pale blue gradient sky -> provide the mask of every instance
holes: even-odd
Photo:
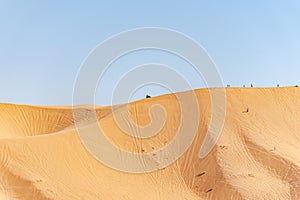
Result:
[[[56,2],[50,1],[46,4],[42,1],[4,1],[0,0],[0,102],[28,104],[51,105],[71,104],[73,87],[77,72],[82,62],[95,46],[110,36],[129,29],[140,27],[165,27],[179,31],[191,37],[204,47],[217,65],[225,84],[230,84],[234,86],[250,85],[252,83],[257,86],[293,85],[300,84],[300,1],[290,1],[262,0],[244,1],[181,1],[177,3],[173,1],[129,1],[130,3],[122,1],[84,1],[80,3],[73,1]],[[146,90],[154,96],[166,92],[156,86],[150,87],[136,93],[135,99],[143,97]],[[96,97],[96,103],[104,105],[110,103],[105,91],[98,91]],[[202,80],[198,79],[191,74],[190,80],[194,88],[205,87]],[[188,66],[182,68],[179,62],[174,62],[174,69],[183,69],[183,73],[189,74]],[[136,56],[140,64],[144,63],[145,56]],[[118,66],[115,66],[114,72],[118,72]],[[167,55],[164,61],[169,61]],[[128,61],[127,65],[132,64]]]

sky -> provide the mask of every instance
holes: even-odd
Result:
[[[72,104],[74,84],[79,70],[83,62],[95,47],[112,36],[124,31],[144,27],[158,27],[171,29],[183,33],[197,42],[205,49],[216,65],[225,86],[229,84],[233,87],[239,87],[252,84],[257,87],[273,87],[277,85],[286,86],[300,84],[300,2],[296,0],[292,1],[263,0],[243,1],[210,1],[206,0],[188,1],[117,1],[113,0],[107,1],[29,1],[0,0],[0,102],[9,103],[41,105],[68,105]],[[164,52],[150,51],[136,52],[124,57],[111,65],[110,72],[102,80],[106,86],[97,88],[95,95],[95,103],[102,105],[110,105],[113,87],[120,78],[123,73],[138,65],[149,63],[160,63],[167,64],[186,76],[192,88],[206,87],[204,79],[192,72],[189,65],[173,55]],[[166,93],[173,92],[157,84],[151,84],[133,91],[128,101],[144,98],[146,93],[154,96]],[[148,74],[140,74],[141,80]],[[121,101],[115,103],[126,103]]]

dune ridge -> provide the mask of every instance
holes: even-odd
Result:
[[[112,169],[99,162],[85,149],[81,142],[74,123],[72,107],[50,107],[4,104],[0,104],[0,199],[10,200],[15,199],[82,199],[133,200],[148,199],[167,200],[230,199],[300,199],[300,89],[296,87],[283,87],[281,88],[226,88],[227,103],[225,125],[217,144],[209,155],[203,159],[199,159],[198,154],[209,126],[211,115],[211,103],[208,89],[195,90],[200,108],[200,125],[196,137],[191,146],[175,163],[161,170],[144,174],[132,174],[120,172]],[[151,138],[135,139],[127,135],[117,126],[112,115],[112,107],[96,107],[97,122],[93,120],[91,109],[84,107],[77,107],[79,118],[82,122],[82,129],[100,125],[113,143],[123,149],[138,153],[152,152],[163,147],[173,136],[180,120],[180,107],[177,102],[175,95],[169,94],[128,104],[130,116],[140,125],[144,125],[150,122],[149,111],[150,107],[156,104],[162,105],[166,109],[168,116],[164,127],[158,134]],[[117,115],[127,111],[127,105],[119,105]],[[160,120],[160,113],[156,112],[153,116]]]

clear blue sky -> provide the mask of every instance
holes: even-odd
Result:
[[[0,0],[0,102],[47,105],[64,105],[72,103],[73,84],[80,65],[92,49],[98,44],[110,36],[129,29],[140,27],[165,27],[179,31],[191,37],[204,47],[217,65],[225,84],[236,86],[248,85],[252,83],[257,86],[293,85],[300,84],[300,1],[278,1],[274,0],[232,1],[199,1],[158,1],[96,1],[55,1],[22,1]],[[145,89],[137,92],[134,98],[142,98],[146,91],[154,95],[166,92],[157,86],[150,86]],[[96,97],[96,103],[104,105],[109,104],[108,91],[98,91]],[[205,87],[202,80],[196,80],[190,76],[193,87]],[[183,69],[180,61],[176,62],[171,62],[178,64],[173,67]],[[144,56],[137,55],[140,65],[143,61]],[[149,54],[159,60],[161,55]],[[132,64],[125,59],[122,64]],[[189,70],[183,70],[188,74]],[[169,59],[167,55],[165,61]]]

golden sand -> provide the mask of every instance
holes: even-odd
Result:
[[[20,105],[0,104],[0,199],[16,200],[54,199],[69,200],[80,199],[95,200],[179,200],[218,199],[268,199],[277,200],[300,199],[300,88],[294,87],[285,88],[226,88],[227,97],[226,118],[223,130],[217,144],[209,155],[203,159],[199,159],[198,154],[209,125],[211,116],[210,95],[207,89],[196,90],[200,111],[200,126],[193,144],[179,160],[164,169],[149,173],[139,174],[124,173],[110,168],[99,162],[88,152],[81,142],[74,123],[72,107],[43,107]],[[172,137],[180,119],[180,108],[174,95],[170,94],[134,102],[129,104],[129,112],[136,123],[143,125],[150,123],[149,108],[153,105],[158,104],[163,105],[168,115],[164,128],[154,137],[143,139],[135,139],[125,134],[119,129],[114,120],[111,107],[96,107],[98,121],[110,140],[116,145],[125,150],[140,153],[151,152],[164,146]],[[88,111],[84,109],[77,113],[82,121],[83,129],[92,122],[92,117]],[[159,118],[160,113],[153,113]]]

